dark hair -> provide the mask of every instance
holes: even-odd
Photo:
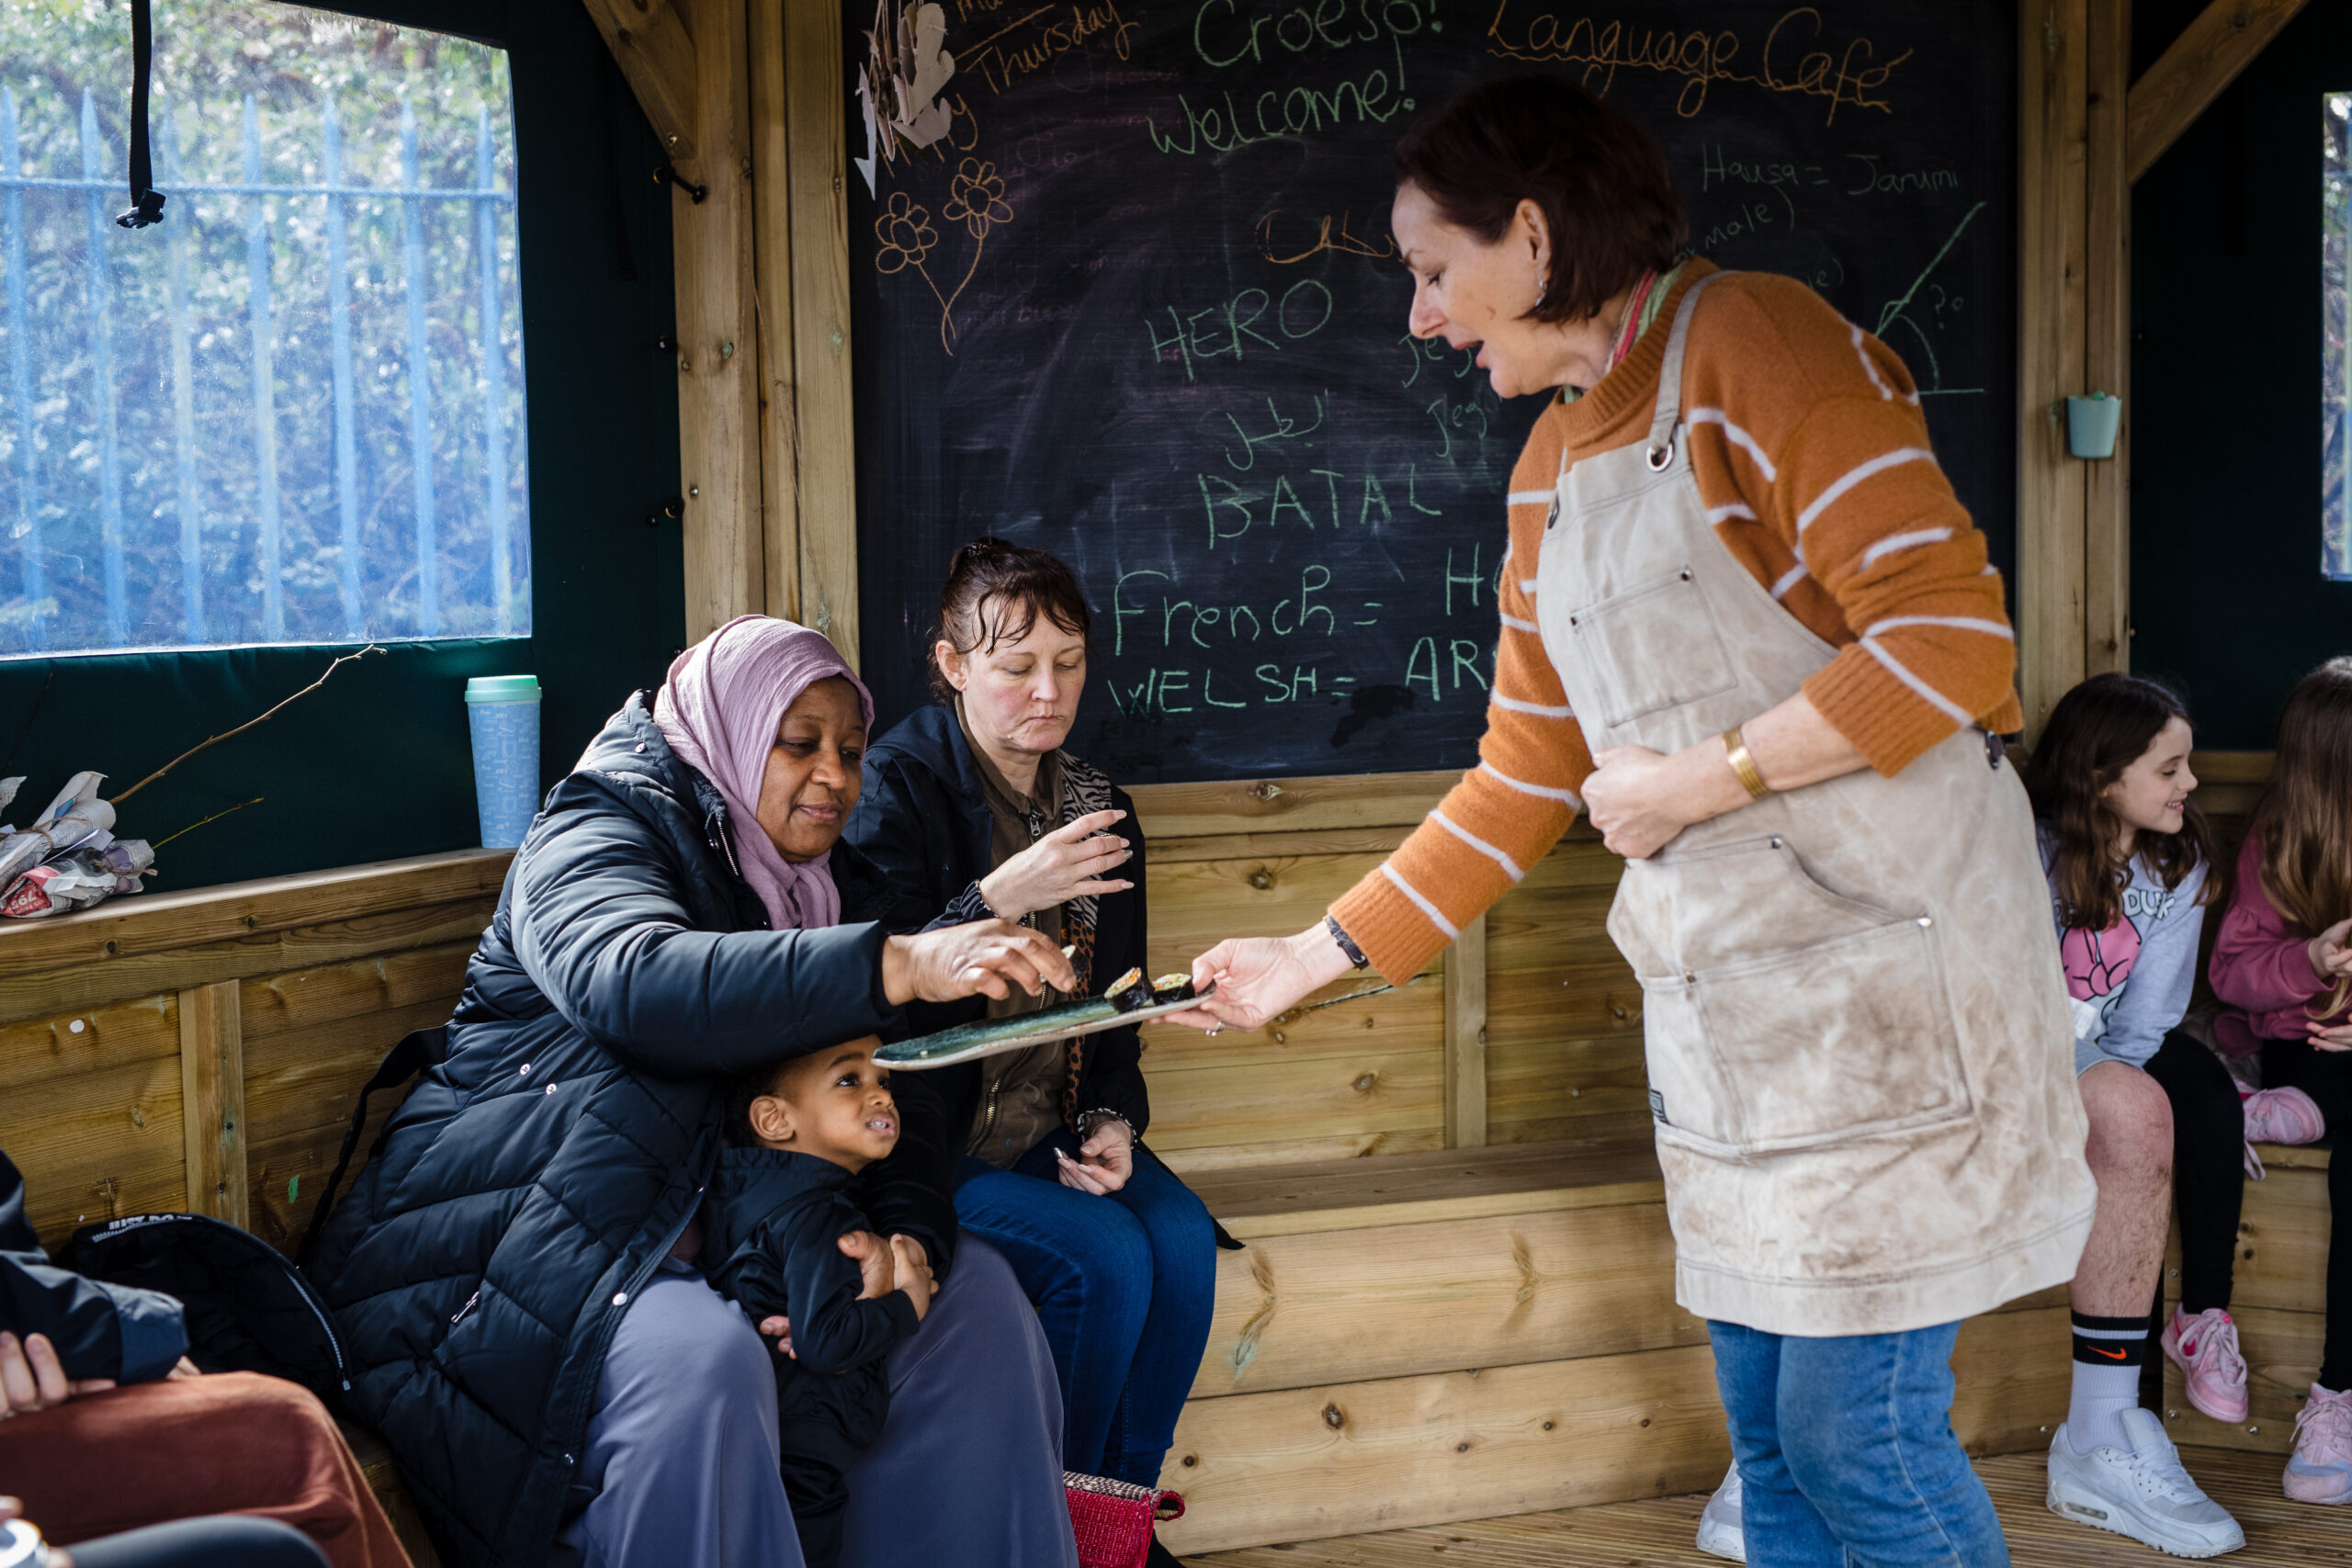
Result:
[[[752,1148],[763,1146],[750,1122],[750,1108],[754,1100],[775,1093],[786,1074],[800,1058],[795,1057],[741,1071],[723,1079],[719,1089],[723,1111],[721,1130],[722,1143],[728,1147]]]
[[[2143,755],[2172,719],[2190,719],[2182,700],[2169,688],[2148,679],[2110,671],[2091,677],[2072,688],[2058,701],[2030,757],[2025,776],[2035,818],[2055,839],[2050,877],[2065,928],[2105,931],[2121,915],[2121,894],[2130,878],[2130,866],[2112,858],[2117,821],[2099,795]],[[2183,829],[2177,834],[2140,834],[2133,855],[2160,875],[2166,888],[2176,888],[2199,864],[2210,862],[2210,838],[2203,817],[2193,798],[2185,804]],[[2210,874],[2199,902],[2211,900],[2219,886]]]
[[[1396,183],[1415,186],[1429,195],[1447,221],[1493,244],[1503,238],[1521,199],[1539,207],[1550,231],[1554,263],[1531,318],[1546,323],[1586,320],[1647,270],[1670,267],[1688,233],[1687,220],[1665,156],[1654,140],[1631,118],[1565,77],[1520,73],[1475,85],[1410,128],[1394,151]]]
[[[1084,637],[1091,632],[1091,614],[1075,574],[1068,565],[1051,553],[986,536],[960,547],[952,558],[942,593],[932,659],[933,691],[944,702],[955,694],[937,663],[935,643],[944,639],[961,655],[1026,637],[1040,614],[1064,630]]]

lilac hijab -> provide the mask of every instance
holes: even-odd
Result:
[[[841,921],[840,898],[829,871],[830,853],[798,864],[786,860],[758,824],[755,807],[782,715],[808,688],[824,678],[842,677],[855,688],[869,731],[875,716],[870,694],[824,635],[791,622],[755,615],[737,617],[684,651],[673,661],[656,700],[653,717],[674,752],[713,783],[729,809],[743,874],[766,908],[775,930],[830,927]]]

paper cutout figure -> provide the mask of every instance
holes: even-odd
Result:
[[[943,48],[947,24],[944,7],[933,2],[908,6],[901,0],[879,0],[875,26],[867,34],[868,62],[857,87],[867,140],[867,156],[853,160],[874,196],[878,165],[933,146],[946,136],[954,115],[940,95],[955,73],[955,59]]]

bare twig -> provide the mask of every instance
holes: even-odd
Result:
[[[151,849],[157,849],[186,834],[245,807],[261,803],[264,797],[255,797],[237,804],[194,822],[164,838],[152,842]]]
[[[372,643],[355,653],[336,657],[318,680],[292,694],[256,717],[229,731],[211,737],[175,758],[130,787],[113,795],[110,799],[117,807],[181,762],[216,743],[234,737],[269,719],[286,706],[322,686],[340,665],[383,650]]]

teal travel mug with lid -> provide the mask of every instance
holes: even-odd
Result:
[[[487,849],[519,847],[538,807],[540,689],[534,674],[469,677],[465,694],[470,729],[481,846]]]

